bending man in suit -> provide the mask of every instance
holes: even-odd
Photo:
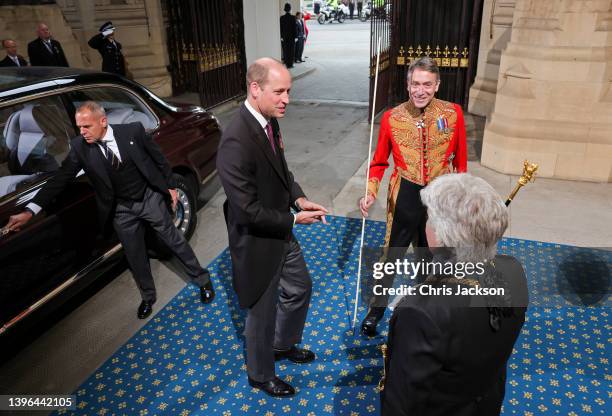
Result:
[[[233,284],[242,308],[248,308],[245,331],[247,371],[250,385],[276,397],[294,395],[294,388],[275,375],[275,361],[285,358],[298,363],[311,362],[315,357],[314,353],[296,346],[300,343],[310,301],[312,284],[301,249],[292,232],[295,224],[310,224],[325,220],[326,208],[307,200],[288,168],[284,155],[284,147],[277,119],[284,117],[291,86],[291,75],[280,62],[270,58],[262,58],[252,63],[247,72],[247,99],[223,133],[217,156],[217,169],[227,197],[224,208],[233,268]],[[290,208],[296,209],[297,214],[291,214]]]
[[[37,38],[28,44],[28,53],[30,60],[31,66],[58,66],[67,67],[69,66],[60,42],[52,38],[51,32],[45,23],[40,23],[37,27]]]
[[[11,39],[6,39],[2,41],[2,46],[6,51],[7,55],[0,63],[0,67],[23,67],[28,66],[28,62],[20,55],[17,54],[17,45],[15,41]]]
[[[173,207],[177,204],[177,193],[169,164],[159,148],[140,123],[108,126],[104,109],[98,104],[92,101],[83,103],[77,110],[75,118],[81,134],[72,140],[70,152],[55,175],[44,185],[22,213],[9,217],[8,230],[17,231],[42,209],[46,207],[83,168],[95,190],[99,221],[105,233],[113,226],[121,242],[133,276],[141,293],[142,301],[138,309],[138,318],[143,319],[149,316],[156,299],[156,293],[145,241],[145,225],[150,226],[184,266],[187,273],[194,283],[200,287],[200,295],[202,303],[210,303],[214,297],[214,292],[208,271],[201,267],[193,251],[184,237],[175,227],[170,215],[169,204]]]

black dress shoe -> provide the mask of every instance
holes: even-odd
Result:
[[[301,349],[294,346],[287,350],[274,350],[275,362],[286,358],[295,363],[306,363],[310,362],[314,360],[316,356],[312,351],[305,349]]]
[[[376,332],[377,325],[384,315],[385,308],[379,307],[372,307],[362,322],[361,330],[364,335],[371,337],[377,336],[377,330]]]
[[[137,312],[137,317],[140,319],[144,319],[148,317],[152,312],[153,308],[152,307],[156,300],[148,301],[143,300],[140,305]]]
[[[249,377],[248,379],[249,385],[253,387],[261,390],[267,394],[273,397],[286,397],[291,396],[295,394],[295,389],[290,385],[278,377],[266,382],[258,382],[253,380]]]
[[[200,287],[200,298],[202,303],[206,304],[210,303],[214,300],[215,294],[212,284],[212,283],[209,279],[209,282],[204,285],[205,286]]]

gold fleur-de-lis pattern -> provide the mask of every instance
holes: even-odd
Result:
[[[386,320],[381,325],[381,336],[369,339],[353,334],[352,325],[353,301],[356,286],[361,220],[331,217],[329,225],[297,226],[295,232],[301,244],[313,281],[313,293],[302,346],[314,350],[318,356],[314,362],[304,365],[283,361],[277,363],[277,373],[297,389],[297,395],[288,399],[273,399],[247,385],[243,337],[245,312],[240,310],[231,283],[231,264],[228,250],[223,251],[209,266],[218,295],[211,305],[201,305],[197,288],[188,285],[165,307],[84,382],[76,391],[77,407],[75,411],[59,411],[58,414],[103,415],[266,415],[316,416],[323,415],[379,415],[377,384],[383,372],[379,346],[386,338]],[[524,266],[529,280],[531,303],[526,321],[509,363],[503,415],[535,416],[544,415],[610,415],[611,377],[609,363],[611,355],[610,338],[609,299],[590,304],[590,300],[559,293],[578,284],[570,278],[582,268],[580,260],[598,258],[609,272],[612,261],[612,252],[607,252],[518,239],[504,239],[500,244],[500,252],[518,258]],[[385,222],[367,221],[365,240],[367,246],[383,246]],[[359,303],[359,319],[366,315],[365,307]]]

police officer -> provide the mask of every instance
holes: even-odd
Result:
[[[102,71],[114,73],[124,76],[126,75],[124,58],[121,51],[122,47],[120,43],[114,39],[114,34],[115,28],[110,20],[102,25],[99,30],[101,32],[91,38],[88,43],[91,48],[98,50],[102,57]]]

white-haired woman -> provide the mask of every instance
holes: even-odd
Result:
[[[522,266],[515,258],[496,254],[498,244],[508,224],[508,213],[505,204],[493,188],[482,179],[466,174],[448,174],[438,178],[421,191],[421,198],[428,211],[427,236],[430,247],[436,247],[430,269],[436,271],[411,293],[407,295],[397,304],[390,322],[384,388],[381,393],[382,415],[423,415],[484,416],[499,415],[504,396],[507,362],[524,321],[528,299],[526,279]]]

